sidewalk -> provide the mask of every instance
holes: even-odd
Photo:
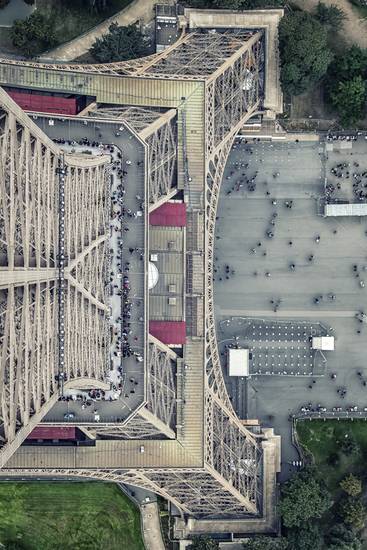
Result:
[[[161,532],[159,516],[159,510],[157,502],[149,502],[141,505],[142,531],[145,546],[147,550],[165,550]]]
[[[161,529],[159,513],[159,509],[155,494],[142,488],[126,485],[122,483],[118,483],[118,485],[124,494],[128,496],[138,507],[140,511],[141,530],[146,550],[165,550]],[[150,500],[149,502],[145,501],[147,496],[149,496]]]
[[[124,26],[131,24],[139,20],[144,23],[151,21],[155,14],[154,7],[158,0],[133,0],[127,7],[84,34],[40,56],[40,60],[48,60],[71,61],[80,56],[87,53],[95,40],[108,32],[109,27],[112,22],[117,22],[119,25]],[[161,0],[161,3],[174,3],[170,0]]]

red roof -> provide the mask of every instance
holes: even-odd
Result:
[[[149,221],[150,225],[156,226],[177,227],[182,227],[186,226],[186,203],[167,202],[162,205],[149,214]]]
[[[68,98],[56,96],[41,95],[39,94],[19,92],[20,91],[9,90],[7,93],[23,110],[48,113],[72,115],[77,113],[77,103],[76,98]]]
[[[40,440],[38,439],[47,440],[73,440],[77,439],[76,431],[76,427],[64,427],[42,426],[38,426],[28,435],[27,439],[34,440]]]
[[[186,323],[183,321],[149,321],[149,331],[152,335],[163,343],[169,345],[180,345],[186,343]]]

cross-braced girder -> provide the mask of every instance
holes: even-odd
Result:
[[[233,30],[218,30],[198,32],[187,34],[168,54],[157,60],[145,71],[149,74],[174,75],[198,77],[205,78],[210,76],[230,58],[246,42],[251,38],[255,31],[239,29]]]
[[[231,415],[227,414],[219,400],[213,399],[211,406],[213,407],[211,418],[212,426],[212,438],[207,447],[212,449],[210,454],[207,458],[214,469],[222,475],[225,480],[231,483],[241,494],[246,496],[252,505],[252,510],[259,510],[261,503],[261,491],[259,491],[259,484],[261,476],[261,448],[259,442],[254,439],[248,431],[242,428]]]
[[[156,109],[133,106],[119,106],[112,105],[108,106],[100,106],[88,112],[88,116],[104,119],[113,120],[121,120],[127,122],[135,132],[139,133],[161,117],[162,113],[162,109]]]
[[[138,412],[134,417],[129,419],[127,423],[117,423],[102,427],[95,424],[88,427],[88,430],[97,437],[111,439],[131,439],[142,440],[154,438],[155,439],[160,439],[166,437],[159,428],[141,416]]]
[[[225,29],[198,30],[184,34],[177,41],[164,51],[144,58],[121,62],[89,65],[73,64],[42,63],[30,61],[22,61],[0,58],[0,69],[6,71],[5,65],[28,67],[37,69],[58,70],[88,74],[125,76],[129,76],[157,79],[206,80],[231,58],[246,42],[251,40],[256,31],[242,28]]]
[[[256,104],[263,99],[263,86],[262,82],[263,74],[263,40],[260,35],[255,43],[253,43],[250,49],[246,49],[244,53],[228,68],[220,75],[215,80],[212,86],[209,85],[207,95],[207,101],[211,101],[210,93],[214,94],[214,119],[215,123],[214,144],[215,148],[225,137],[231,130],[253,107]],[[211,92],[211,87],[215,89]]]
[[[16,432],[21,426],[26,425],[33,414],[37,413],[55,390],[54,374],[56,366],[56,344],[54,335],[56,326],[56,305],[57,301],[55,280],[46,283],[28,284],[21,286],[11,286],[0,290],[0,295],[2,303],[0,322],[1,375],[1,407],[0,411],[1,427],[0,435],[3,444],[14,439]]]
[[[149,347],[149,359],[147,377],[147,408],[164,423],[174,429],[176,421],[176,364],[168,354],[160,350],[156,344],[150,342]]]
[[[0,122],[0,305],[1,376],[0,381],[0,436],[3,447],[13,442],[18,431],[27,429],[36,418],[38,423],[53,395],[57,394],[58,353],[61,346],[66,360],[65,371],[69,380],[79,378],[104,379],[107,371],[109,334],[106,322],[107,310],[105,288],[109,226],[108,157],[94,159],[66,156],[65,199],[63,205],[59,205],[58,194],[59,187],[58,168],[62,153],[5,94],[1,91]],[[60,338],[58,321],[59,307],[57,261],[61,256],[65,267],[65,288],[63,294],[63,316],[65,331]],[[61,229],[64,234],[63,245],[58,250],[60,208],[66,211]]]
[[[147,177],[149,193],[149,201],[151,205],[170,197],[175,191],[177,187],[177,115],[176,110],[152,109],[128,106],[120,107],[109,106],[95,109],[87,115],[103,119],[118,120],[127,125],[130,131],[136,132],[138,137],[146,143],[146,157]]]
[[[206,85],[206,147],[208,159],[212,159],[215,153],[215,149],[223,144],[226,138],[236,126],[253,112],[255,107],[259,108],[264,97],[264,35],[259,31],[252,36],[246,47],[242,46],[235,57],[227,63],[224,69],[218,72],[217,76],[209,81]]]
[[[151,204],[156,203],[159,199],[168,195],[177,187],[177,139],[176,118],[170,118],[167,122],[158,128],[145,139],[148,146],[148,153],[147,164],[149,187],[149,199]]]

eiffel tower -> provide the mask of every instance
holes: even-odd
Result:
[[[215,220],[223,171],[236,134],[253,115],[281,111],[275,50],[281,10],[270,10],[267,14],[185,10],[181,37],[164,51],[139,60],[99,65],[58,64],[0,59],[0,82],[2,86],[90,96],[95,100],[74,119],[87,125],[120,123],[141,148],[144,161],[145,212],[143,217],[144,271],[148,270],[148,258],[153,252],[166,253],[160,240],[174,235],[180,250],[182,291],[179,297],[186,329],[184,345],[177,347],[163,341],[151,329],[158,301],[144,284],[144,349],[142,365],[144,391],[141,402],[124,418],[66,423],[80,427],[94,444],[85,447],[21,445],[36,426],[64,426],[63,417],[53,417],[54,408],[66,406],[60,396],[73,389],[105,388],[110,362],[109,296],[106,283],[109,268],[111,156],[106,151],[97,156],[66,149],[54,139],[51,125],[63,116],[26,114],[4,91],[0,89],[0,328],[1,354],[0,463],[3,476],[89,478],[127,483],[148,489],[171,501],[181,513],[175,528],[177,537],[203,532],[277,532],[276,475],[279,470],[280,439],[269,429],[262,428],[256,421],[244,423],[237,417],[226,390],[217,346],[214,314],[213,273]],[[164,233],[148,221],[161,208],[179,198],[186,206],[186,225]]]

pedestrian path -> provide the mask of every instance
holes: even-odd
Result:
[[[39,58],[42,60],[50,60],[71,61],[87,53],[96,39],[107,33],[110,25],[114,22],[121,26],[126,26],[138,21],[146,24],[154,18],[154,8],[157,0],[134,0],[125,8],[113,16],[107,19],[103,22],[80,36],[44,54]],[[164,0],[159,3],[166,3]]]

